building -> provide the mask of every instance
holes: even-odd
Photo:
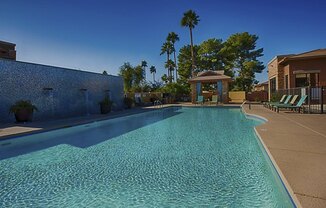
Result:
[[[16,45],[12,43],[1,41],[0,42],[0,58],[15,60],[16,60],[16,51],[15,49]]]
[[[270,82],[267,81],[265,82],[254,85],[253,90],[255,92],[262,91],[266,91],[267,93],[268,89],[268,83]]]
[[[211,84],[216,85],[216,89],[215,92],[212,92],[212,95],[218,95],[218,100],[222,103],[228,103],[229,100],[228,95],[228,91],[229,83],[231,80],[232,82],[231,77],[224,75],[224,71],[215,71],[207,70],[209,71],[204,71],[197,74],[197,76],[189,80],[189,82],[191,85],[191,91],[192,103],[195,103],[198,95],[203,95],[202,85],[205,84]],[[210,99],[212,98],[207,98]]]
[[[326,49],[318,49],[312,51],[306,52],[299,54],[279,55],[273,58],[268,64],[269,91],[269,96],[278,90],[283,89],[297,88],[311,86],[311,87],[326,86]]]

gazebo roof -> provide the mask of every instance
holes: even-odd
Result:
[[[218,80],[222,80],[231,81],[231,77],[224,75],[224,70],[218,71],[206,70],[208,71],[199,72],[195,78],[189,79],[189,82],[207,82],[205,83],[213,82],[217,82]]]

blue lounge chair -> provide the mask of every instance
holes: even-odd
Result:
[[[302,107],[303,109],[303,106],[302,106],[305,101],[307,97],[307,95],[305,95],[301,97],[301,98],[295,106],[285,106],[287,105],[280,106],[276,106],[276,110],[279,114],[279,109],[282,108],[287,108],[293,110],[297,110],[298,108],[299,114]]]
[[[270,105],[273,104],[279,103],[277,104],[281,103],[285,103],[284,102],[287,96],[285,95],[283,95],[280,100],[281,101],[275,102],[265,102],[264,101],[263,106],[266,107],[270,108]]]
[[[288,104],[290,100],[292,97],[292,95],[288,95],[285,100],[283,104]],[[273,110],[272,109],[274,108],[272,107],[276,105],[280,103],[272,103],[269,105],[269,109]]]
[[[204,102],[204,97],[202,96],[198,96],[197,99],[196,103],[199,104],[203,104]]]
[[[215,103],[217,106],[218,102],[218,96],[216,95],[212,95],[212,101],[211,99],[210,104]]]
[[[285,103],[277,104],[272,105],[272,110],[274,110],[275,109],[276,111],[276,107],[282,106],[283,107],[289,106],[293,106],[294,105],[296,101],[299,96],[298,95],[294,95],[289,103]]]

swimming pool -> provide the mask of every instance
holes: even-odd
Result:
[[[291,199],[255,135],[253,127],[261,123],[260,121],[246,118],[239,108],[177,108],[173,107],[155,111],[48,132],[13,139],[0,142],[0,207],[215,207],[294,207]]]

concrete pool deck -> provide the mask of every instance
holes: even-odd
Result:
[[[255,128],[273,157],[278,167],[303,207],[321,208],[326,206],[326,125],[326,115],[314,114],[302,114],[286,112],[276,113],[264,108],[260,105],[251,105],[251,110],[247,104],[242,107],[246,113],[260,116],[265,118],[269,121]],[[105,115],[94,115],[65,119],[35,122],[23,124],[0,124],[0,140],[31,133],[32,132],[40,132],[82,124],[102,120],[135,114],[150,111],[158,108],[153,106],[151,107],[138,107],[133,109],[115,112]],[[182,106],[195,106],[189,103],[183,103]],[[177,105],[165,105],[162,107],[175,106]],[[224,105],[227,106],[240,106],[238,105]]]
[[[46,131],[74,126],[88,123],[103,120],[115,118],[150,111],[154,109],[153,107],[147,108],[137,107],[131,109],[113,112],[105,115],[97,114],[99,115],[93,115],[77,117],[69,118],[59,119],[44,121],[39,121],[23,123],[10,123],[0,124],[0,140],[20,136],[26,135],[32,133],[37,133],[41,132]]]
[[[282,173],[291,187],[295,195],[303,207],[316,208],[321,208],[326,207],[326,120],[326,114],[302,114],[286,111],[277,113],[265,108],[261,105],[251,105],[251,110],[247,104],[242,107],[246,113],[260,116],[265,118],[269,121],[255,128],[276,162]]]

